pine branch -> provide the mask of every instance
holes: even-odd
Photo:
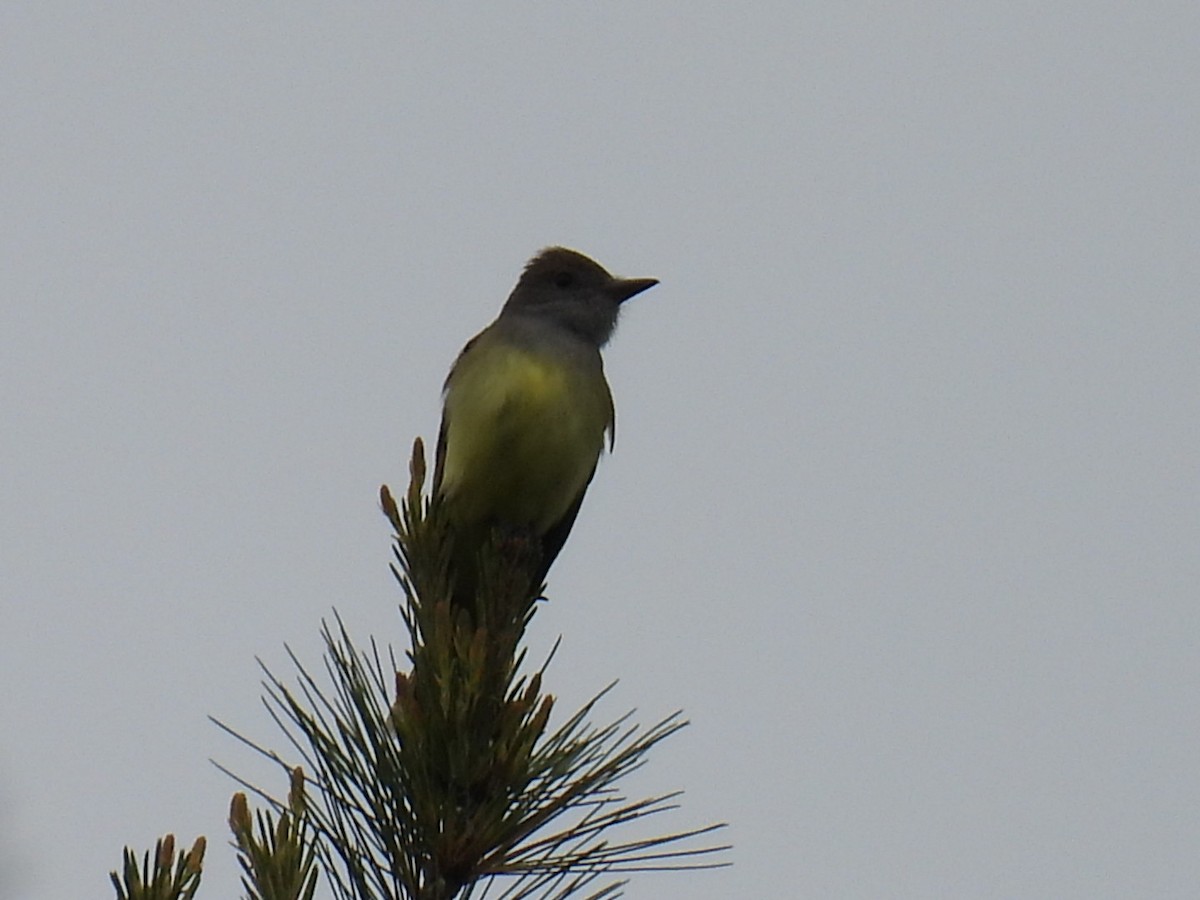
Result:
[[[110,876],[119,900],[192,900],[200,883],[206,841],[204,837],[197,838],[190,850],[176,854],[174,835],[168,834],[157,841],[153,854],[147,852],[139,869],[135,852],[127,846],[123,854],[124,864],[122,873],[112,872]]]
[[[539,596],[530,589],[530,571],[537,571],[539,547],[527,534],[497,530],[478,554],[473,600],[456,599],[452,532],[438,500],[426,497],[423,446],[414,446],[409,489],[401,505],[384,486],[380,501],[396,535],[393,571],[406,597],[400,612],[410,640],[403,664],[384,658],[373,641],[365,652],[356,647],[339,616],[324,625],[326,688],[292,655],[298,678],[292,687],[266,669],[264,703],[313,778],[298,827],[312,829],[312,847],[338,899],[432,900],[496,896],[510,898],[618,895],[621,882],[597,886],[594,880],[611,873],[720,867],[726,847],[695,843],[721,825],[678,831],[654,837],[614,839],[616,831],[675,809],[676,793],[629,801],[618,792],[618,781],[645,763],[649,750],[687,725],[678,712],[645,729],[628,714],[599,728],[590,719],[611,684],[554,731],[547,731],[555,700],[541,690],[548,663],[526,676],[521,642]],[[282,756],[223,728],[291,773]],[[274,806],[283,828],[288,807],[258,788],[242,783]],[[260,821],[260,844],[271,833]]]
[[[313,900],[318,879],[317,856],[318,848],[308,823],[302,769],[293,769],[287,809],[278,811],[277,819],[269,812],[259,811],[252,820],[245,794],[235,793],[231,806],[229,821],[234,837],[243,874],[242,882],[246,900]]]

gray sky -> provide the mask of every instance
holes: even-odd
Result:
[[[124,844],[146,849],[164,831],[211,841],[204,897],[233,896],[236,875],[223,824],[232,786],[206,759],[275,778],[205,719],[210,713],[282,748],[259,702],[257,655],[286,676],[285,643],[316,664],[320,620],[336,605],[357,637],[402,640],[377,484],[402,485],[411,438],[436,434],[441,379],[462,343],[493,317],[527,257],[549,243],[573,245],[622,275],[657,275],[663,284],[630,304],[606,358],[620,420],[616,454],[603,462],[531,636],[535,657],[564,635],[548,684],[566,710],[618,677],[606,716],[636,706],[647,723],[681,706],[694,725],[662,747],[634,789],[685,789],[684,808],[664,828],[729,820],[735,868],[721,873],[635,878],[628,897],[1194,897],[1200,876],[1200,612],[1200,390],[1200,66],[1200,7],[1193,3],[622,3],[415,8],[410,4],[44,4],[0,11],[0,605],[0,832],[9,896],[30,900],[103,896]]]

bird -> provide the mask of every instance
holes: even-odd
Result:
[[[659,283],[656,278],[619,278],[580,252],[560,246],[545,248],[529,260],[495,320],[465,345],[453,365],[443,387],[443,410],[435,458],[434,490],[444,503],[451,534],[451,566],[455,602],[473,604],[479,581],[479,551],[496,528],[526,537],[536,550],[530,569],[530,592],[540,592],[544,579],[569,535],[606,445],[611,452],[615,441],[615,409],[600,351],[612,336],[623,303]]]

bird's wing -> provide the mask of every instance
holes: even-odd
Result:
[[[435,453],[435,460],[434,473],[431,491],[431,496],[436,496],[440,491],[442,479],[444,473],[445,449],[447,425],[444,412],[441,421]]]
[[[586,493],[595,472],[594,465],[587,480],[561,519],[549,528],[541,540],[541,560],[534,579],[535,588],[541,586],[552,564],[564,545],[580,510]]]
[[[564,545],[580,510],[586,493],[596,471],[595,463],[586,480],[573,501],[561,518],[545,532],[541,540],[542,548],[541,562],[534,581],[540,587],[552,564]],[[615,407],[607,382],[601,379],[608,415],[607,427],[610,453],[615,443]]]
[[[432,485],[432,492],[435,496],[440,490],[443,475],[446,452],[446,441],[448,429],[447,415],[444,407],[440,425],[435,457],[434,479]],[[443,385],[443,397],[448,390],[462,361],[471,351],[481,335],[477,335],[466,343],[453,364]]]

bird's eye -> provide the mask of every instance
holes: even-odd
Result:
[[[574,277],[572,273],[568,272],[559,272],[554,277],[554,283],[556,287],[563,289],[571,287],[574,283]]]

